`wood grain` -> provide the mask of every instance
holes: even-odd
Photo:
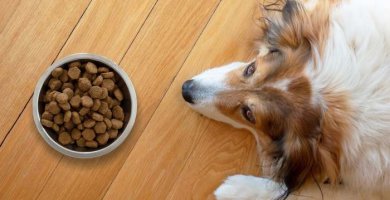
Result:
[[[13,2],[5,1],[1,3],[1,12],[5,10],[0,22],[0,28],[1,32],[0,39],[0,75],[0,92],[5,95],[0,98],[0,116],[7,116],[0,118],[0,144],[2,143],[6,135],[16,120],[31,96],[36,81],[40,73],[53,62],[55,58],[84,11],[90,0],[60,0],[56,1],[48,0],[36,1],[22,0]],[[11,10],[7,10],[9,5]]]
[[[185,104],[181,96],[181,85],[184,81],[202,70],[212,66],[237,59],[246,59],[252,53],[253,45],[251,30],[242,26],[243,17],[247,15],[250,21],[253,15],[253,4],[245,4],[232,0],[224,0],[221,4],[204,33],[200,39],[163,100],[120,172],[107,193],[104,199],[165,199],[175,184],[185,187],[192,183],[179,182],[179,176],[192,154],[200,142],[202,136],[208,128],[210,121],[191,111]],[[240,143],[237,137],[234,143],[239,144],[237,148],[232,145],[227,145],[230,149],[245,149],[244,144],[254,147],[248,139],[248,134],[242,134],[240,139],[247,138],[245,142]],[[203,140],[205,147],[215,148],[208,152],[201,150],[203,154],[209,154],[208,158],[215,156],[216,152],[221,152],[216,148],[224,145],[215,145]],[[201,160],[210,165],[215,164],[221,168],[216,169],[211,166],[212,170],[221,170],[226,173],[224,166],[208,159]],[[191,198],[190,188],[185,188],[185,191],[175,198],[183,199]],[[252,151],[243,150],[244,153],[231,154],[235,156],[255,157]],[[203,194],[209,192],[212,185],[205,184],[203,190],[197,192]],[[229,161],[229,154],[225,152],[221,160]],[[230,172],[238,169],[232,169],[237,163],[226,166]],[[253,164],[252,161],[245,164]],[[238,166],[246,165],[242,163]],[[190,171],[189,174],[195,175]]]
[[[156,108],[176,74],[179,70],[217,6],[219,1],[202,0],[198,1],[188,0],[159,0],[150,16],[126,55],[124,59],[120,64],[132,79],[137,91],[139,106],[137,122],[131,135],[125,143],[116,151],[107,156],[98,159],[88,160],[77,160],[69,158],[63,158],[56,169],[41,193],[39,199],[50,199],[60,196],[61,198],[68,199],[80,198],[85,199],[94,199],[101,198],[104,194],[120,169],[129,153],[146,126]]]
[[[39,195],[50,176],[60,160],[62,159],[62,155],[49,147],[40,136],[35,127],[32,117],[31,100],[0,150],[0,192],[0,199],[35,199]],[[79,52],[93,52],[107,56],[117,62],[119,62],[126,52],[128,47],[134,39],[146,18],[156,2],[155,0],[147,1],[134,0],[130,1],[110,1],[100,0],[98,1],[93,1],[72,34],[59,56],[60,57],[70,53]],[[98,40],[95,38],[111,38],[108,43],[107,40]],[[105,31],[108,30],[120,30],[121,31]],[[139,5],[136,7],[132,6],[135,4]],[[134,20],[124,20],[129,18]]]

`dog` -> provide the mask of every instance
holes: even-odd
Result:
[[[236,62],[208,70],[184,82],[182,86],[182,96],[191,108],[210,118],[250,131],[256,140],[261,157],[264,174],[269,173],[268,177],[256,177],[241,175],[230,176],[214,193],[217,199],[285,199],[300,188],[309,178],[336,185],[341,183],[352,190],[362,190],[375,193],[380,193],[390,189],[390,1],[384,0],[314,0],[302,2],[295,0],[281,0],[262,4],[260,22],[261,31],[257,56],[251,62]]]

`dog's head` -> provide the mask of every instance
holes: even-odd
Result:
[[[237,62],[203,72],[184,83],[182,89],[182,95],[192,108],[210,118],[227,123],[239,128],[245,128],[253,133],[266,154],[274,160],[273,165],[277,168],[274,175],[276,179],[285,183],[288,189],[287,194],[301,186],[307,177],[320,173],[324,173],[335,180],[338,175],[338,158],[337,149],[330,150],[322,141],[322,112],[316,91],[313,90],[311,78],[308,74],[314,69],[316,60],[321,59],[321,53],[327,33],[328,17],[326,6],[315,12],[309,12],[305,10],[304,6],[296,1],[288,0],[264,6],[262,21],[263,34],[260,40],[260,48],[258,56],[252,61],[247,63]],[[283,3],[278,10],[278,3]]]

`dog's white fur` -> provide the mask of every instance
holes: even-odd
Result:
[[[330,19],[330,30],[323,55],[316,58],[316,68],[312,69],[314,61],[309,63],[305,71],[312,82],[314,97],[313,102],[326,110],[326,105],[321,95],[322,90],[331,88],[333,93],[349,93],[348,103],[352,111],[351,116],[344,116],[352,122],[352,129],[342,146],[341,177],[346,186],[357,189],[362,189],[374,192],[379,192],[390,189],[390,0],[352,0],[343,2],[331,10]],[[283,188],[269,180],[247,176],[238,175],[230,177],[215,191],[216,198],[220,200],[241,199],[271,199],[280,195]],[[224,67],[211,70],[193,78],[199,83],[213,89],[203,94],[211,101],[215,91],[224,89],[224,76],[227,72],[244,63],[234,63]],[[233,125],[240,128],[250,128],[240,124],[219,113],[214,109],[210,109],[210,104],[205,101],[195,105],[193,108],[210,117]],[[286,86],[286,81],[277,85],[282,89]],[[260,54],[265,54],[269,50],[260,48]],[[312,9],[314,0],[307,8]]]

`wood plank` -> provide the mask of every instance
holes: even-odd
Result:
[[[32,106],[30,101],[0,150],[0,199],[35,199],[40,193],[40,192],[60,160],[62,159],[62,155],[49,147],[40,136],[35,127],[32,117]],[[59,58],[69,53],[80,52],[93,52],[104,55],[113,59],[114,61],[119,62],[126,52],[128,47],[136,36],[146,18],[155,4],[156,0],[145,1],[141,0],[121,1],[111,1],[100,0],[93,1],[65,46],[61,52]],[[99,40],[96,38],[110,38],[109,42],[106,40]],[[115,31],[105,31],[107,30],[117,30]],[[74,5],[75,8],[80,5]],[[28,93],[31,95],[32,91]]]
[[[213,122],[200,116],[188,108],[183,101],[181,95],[181,84],[190,77],[211,66],[239,59],[247,60],[252,53],[254,33],[253,29],[250,25],[255,9],[254,4],[246,4],[233,0],[224,0],[221,4],[213,18],[170,88],[126,162],[107,193],[105,199],[162,199],[170,198],[183,199],[204,199],[212,190],[216,182],[220,182],[222,175],[241,170],[248,173],[257,173],[254,169],[256,157],[254,150],[254,143],[248,134],[243,133],[231,136],[224,134],[225,139],[220,142],[210,139],[213,135],[209,135],[201,140],[202,136],[211,132],[228,131],[232,129]],[[201,166],[200,172],[195,170],[190,172],[189,176],[201,176],[203,183],[197,183],[196,192],[201,196],[190,196],[196,191],[191,191],[192,179],[198,179],[193,177],[187,183],[185,178],[179,179],[180,174],[187,162],[189,168]],[[204,159],[202,164],[197,163],[193,166],[188,161],[192,153],[198,153],[194,157]],[[214,171],[212,175],[206,181],[203,170],[205,165],[210,165],[209,170]],[[250,162],[246,163],[240,158],[235,162],[226,164],[226,168],[220,163],[230,161],[239,157],[249,158]],[[169,190],[177,188],[185,190],[181,192],[175,192],[169,197]],[[223,152],[217,149],[221,147],[230,151]],[[213,150],[207,152],[202,148],[209,148]],[[231,154],[227,153],[236,150],[240,152]],[[217,158],[217,151],[221,157]],[[213,161],[210,157],[218,159]],[[199,150],[194,150],[200,145]],[[222,136],[214,136],[221,139]],[[220,169],[221,172],[214,172]],[[226,142],[230,140],[232,144]]]
[[[15,12],[18,7],[19,3],[20,5],[21,0],[2,0],[4,1],[0,1],[0,14],[1,12],[0,21],[0,33],[2,32],[4,28],[10,21],[9,19],[10,19]]]
[[[86,0],[55,1],[49,0],[35,1],[23,0],[19,2],[16,1],[12,3],[4,2],[11,7],[11,11],[6,11],[1,20],[0,51],[0,88],[0,92],[7,95],[0,99],[0,116],[8,116],[0,118],[0,144],[2,143],[6,135],[16,120],[31,96],[35,83],[40,73],[48,66],[52,63],[90,1]],[[7,9],[7,7],[1,7],[1,9]]]
[[[97,199],[102,197],[120,169],[129,153],[144,129],[169,86],[210,18],[218,4],[220,0],[159,0],[150,16],[122,62],[120,63],[124,70],[128,72],[134,83],[137,91],[139,103],[138,117],[133,131],[130,137],[118,150],[104,157],[91,160],[78,160],[64,157],[49,180],[38,199],[52,199],[59,196],[65,199],[73,199],[77,198],[86,199]]]

